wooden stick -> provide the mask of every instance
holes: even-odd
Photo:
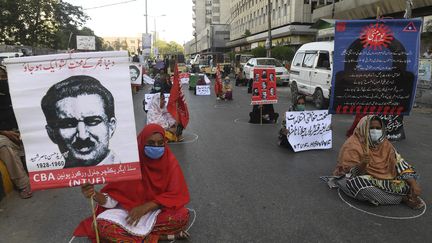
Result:
[[[377,10],[376,19],[380,19],[380,8],[381,7],[377,6]]]
[[[99,243],[100,243],[99,235],[97,225],[96,217],[96,213],[94,203],[94,198],[93,200],[94,194],[90,199],[91,208],[92,208],[93,224],[94,228],[96,237],[96,242]]]
[[[263,106],[260,106],[260,125],[262,125],[262,112]]]

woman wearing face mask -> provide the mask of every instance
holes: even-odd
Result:
[[[279,132],[279,138],[278,136],[279,141],[279,145],[283,147],[289,148],[293,151],[292,147],[288,141],[288,137],[289,133],[288,129],[286,127],[286,119],[285,117],[282,121],[282,127]],[[300,94],[297,98],[296,103],[292,105],[288,111],[305,111],[305,97],[301,95]]]
[[[97,215],[103,212],[105,214],[110,213],[110,209],[117,209],[124,210],[127,216],[118,222],[109,221],[99,218],[97,219],[99,236],[103,242],[158,242],[158,240],[166,240],[185,239],[190,236],[185,230],[189,220],[189,211],[184,207],[190,200],[187,184],[177,160],[166,144],[164,134],[164,129],[156,124],[148,124],[138,136],[138,145],[141,167],[142,179],[138,181],[119,182],[109,183],[99,192],[94,189],[93,185],[88,184],[82,185],[82,192],[85,197],[94,199],[98,205]],[[144,215],[154,212],[156,210],[161,210],[149,234],[145,236],[138,236],[131,232],[124,229],[124,221],[127,225],[136,226]],[[86,236],[94,240],[95,236],[92,225],[92,217],[83,221],[75,231],[74,236]]]
[[[359,200],[367,201],[375,205],[397,204],[403,202],[413,209],[420,209],[424,207],[423,202],[419,198],[421,191],[420,187],[416,181],[418,176],[411,165],[407,163],[395,149],[391,143],[387,140],[383,123],[378,116],[369,115],[362,118],[355,129],[353,135],[349,137],[342,147],[339,154],[337,166],[333,172],[334,176],[340,176],[336,181],[336,185],[340,188],[348,195]]]

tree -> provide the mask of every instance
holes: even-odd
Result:
[[[158,50],[159,54],[164,55],[178,54],[182,54],[184,53],[184,49],[183,46],[182,46],[176,42],[172,41],[168,43],[168,42],[161,40],[157,40],[155,44],[155,47],[159,49]]]
[[[426,32],[432,32],[432,20],[428,20],[425,25],[425,27],[424,27]]]
[[[11,44],[22,44],[26,45],[47,47],[59,49],[66,49],[71,31],[73,33],[87,21],[89,17],[83,13],[82,8],[68,3],[61,0],[0,0],[0,43]]]
[[[266,57],[266,51],[265,47],[260,46],[258,47],[257,47],[251,50],[251,54],[255,57]]]
[[[280,60],[286,61],[290,61],[293,59],[295,52],[294,48],[289,46],[277,46],[272,48],[272,57],[277,59]]]

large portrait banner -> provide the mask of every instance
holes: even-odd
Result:
[[[251,105],[255,105],[274,104],[278,102],[276,88],[276,73],[274,68],[254,68],[254,73],[252,87],[252,92]]]
[[[421,19],[382,19],[378,20],[336,20],[335,34],[333,76],[329,111],[333,114],[372,114],[395,115],[409,115],[414,102],[418,75]]]
[[[99,184],[110,182],[140,179],[141,175],[138,155],[132,96],[131,98],[129,67],[127,52],[93,52],[39,56],[9,59],[5,63],[7,67],[12,102],[25,150],[26,159],[31,185],[34,190],[53,188],[78,186],[84,183]]]

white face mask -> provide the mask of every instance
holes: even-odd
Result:
[[[380,129],[371,129],[370,131],[370,135],[371,139],[373,142],[377,142],[382,136],[382,130]]]

